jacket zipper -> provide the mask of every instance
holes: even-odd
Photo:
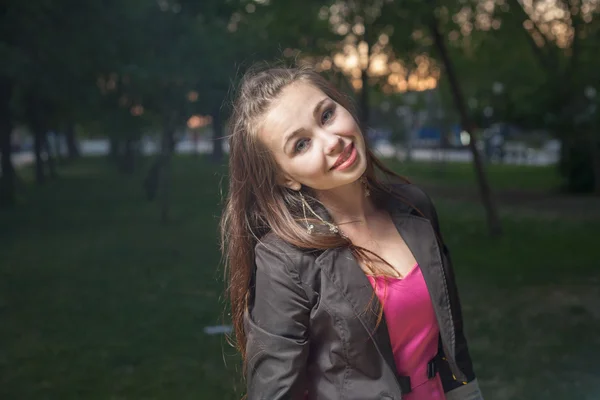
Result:
[[[458,366],[454,357],[445,357],[445,361],[448,362],[451,371],[453,375],[453,379],[456,381],[460,381],[464,384],[466,384],[466,375],[462,372]],[[447,345],[443,342],[443,345],[444,351],[447,355],[448,354]]]

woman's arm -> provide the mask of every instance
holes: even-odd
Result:
[[[300,399],[304,397],[306,366],[308,354],[308,327],[311,306],[298,276],[289,257],[281,250],[271,244],[267,245],[260,243],[255,250],[256,268],[254,282],[255,283],[253,301],[245,317],[245,327],[247,336],[246,353],[246,372],[248,395],[248,400]]]

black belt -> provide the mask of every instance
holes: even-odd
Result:
[[[427,367],[427,375],[428,379],[432,379],[436,376],[438,372],[438,368],[437,364],[440,357],[439,354],[432,359],[428,362]],[[410,376],[398,376],[398,380],[402,393],[405,394],[412,392],[412,388]]]

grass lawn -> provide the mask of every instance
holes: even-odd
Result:
[[[561,182],[556,166],[530,166],[514,165],[486,164],[485,168],[491,186],[497,190],[539,190],[551,192],[560,187]],[[387,162],[394,170],[402,175],[409,177],[416,182],[425,182],[445,186],[452,186],[462,188],[474,187],[476,180],[475,170],[472,163],[451,162],[441,163],[411,162],[403,162],[394,160]]]
[[[203,334],[204,326],[222,323],[224,304],[216,234],[219,214],[219,186],[223,169],[216,169],[203,159],[179,158],[174,167],[172,223],[161,227],[157,205],[144,200],[140,174],[125,177],[113,171],[105,160],[86,160],[61,170],[61,178],[42,187],[24,186],[18,209],[0,213],[0,399],[239,399],[238,358],[222,337]],[[598,219],[543,218],[534,213],[502,214],[506,234],[498,240],[486,237],[483,212],[472,204],[436,198],[445,237],[452,252],[463,303],[467,333],[486,400],[523,399],[600,399],[600,368],[595,360],[600,354],[600,273],[595,249],[600,223]],[[540,182],[540,191],[555,180],[549,168],[531,172],[511,167],[497,170],[504,188],[511,189],[510,182]],[[451,167],[453,183],[471,185],[461,167]],[[426,165],[396,167],[423,171],[421,177],[435,170]]]

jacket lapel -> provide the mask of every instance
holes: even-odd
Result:
[[[442,263],[441,254],[437,237],[430,222],[426,219],[412,215],[399,213],[391,213],[394,223],[398,231],[413,254],[420,267],[430,295],[442,338],[446,355],[454,359],[455,340],[454,329],[444,268]]]
[[[431,224],[427,219],[408,214],[397,209],[391,213],[396,228],[418,262],[430,294],[446,356],[455,359],[455,345],[454,326],[446,284],[446,279],[436,236]],[[385,317],[377,327],[377,317],[381,305],[369,281],[352,254],[348,248],[339,248],[325,251],[317,260],[323,270],[342,296],[351,306],[356,316],[372,338],[379,352],[389,366],[394,375],[398,376]]]
[[[320,265],[322,270],[336,287],[340,295],[350,304],[355,315],[372,338],[378,351],[390,369],[383,373],[392,374],[394,378],[398,376],[387,326],[384,317],[377,327],[377,319],[381,304],[368,279],[362,270],[349,249],[343,248],[326,250],[316,261]]]
[[[429,291],[439,328],[445,355],[451,359],[455,359],[455,341],[454,328],[445,274],[438,241],[432,225],[427,219],[411,214],[412,207],[391,197],[386,204],[397,230],[408,246],[419,265]],[[354,313],[373,340],[378,351],[390,368],[388,372],[398,376],[386,322],[384,317],[377,327],[377,318],[381,305],[369,281],[352,254],[348,248],[339,248],[325,251],[316,261],[352,308]]]

